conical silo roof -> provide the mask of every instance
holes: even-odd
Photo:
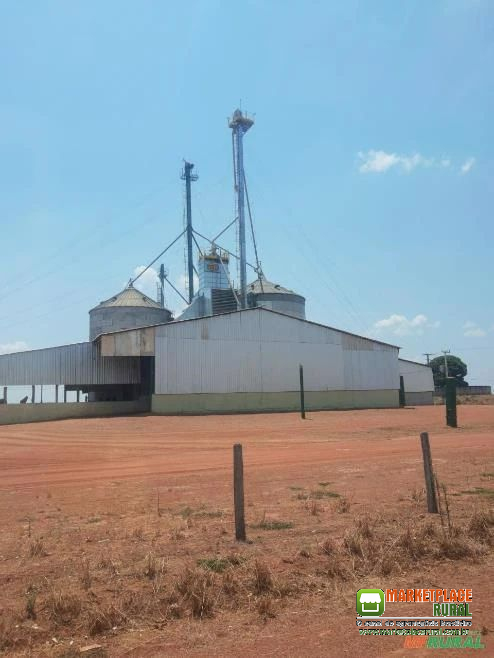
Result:
[[[131,285],[129,285],[122,291],[110,298],[102,302],[95,308],[112,307],[130,307],[153,308],[161,308],[159,303],[149,297]]]
[[[264,278],[263,277],[262,282],[258,279],[251,283],[247,287],[247,292],[258,294],[286,294],[297,295],[299,294],[278,284],[271,282]]]

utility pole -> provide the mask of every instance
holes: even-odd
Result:
[[[434,353],[423,353],[424,357],[425,355],[427,360],[427,365],[431,364],[430,363],[430,357],[434,355]]]
[[[184,161],[184,168],[181,175],[181,179],[185,180],[186,194],[186,229],[187,251],[188,286],[189,303],[191,303],[194,296],[194,283],[193,244],[192,246],[193,238],[192,216],[191,201],[191,182],[198,180],[198,176],[192,173],[192,169],[194,168],[194,164]]]
[[[158,276],[160,282],[159,293],[159,302],[161,307],[163,308],[165,307],[164,292],[164,282],[167,275],[167,273],[165,270],[164,264],[161,264]]]
[[[447,355],[451,353],[451,350],[442,350],[442,352],[444,356],[445,378],[448,378],[449,376],[447,359]]]
[[[247,283],[246,260],[246,241],[245,218],[245,176],[243,158],[243,136],[250,129],[254,123],[253,119],[242,113],[241,109],[236,109],[233,115],[229,122],[229,126],[232,130],[233,160],[234,170],[234,184],[236,196],[236,200],[238,223],[238,239],[240,271],[240,304],[242,309],[246,308],[247,304]]]

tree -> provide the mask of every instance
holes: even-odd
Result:
[[[446,355],[448,370],[448,376],[456,379],[456,383],[458,387],[468,386],[468,383],[463,379],[467,374],[467,365],[458,357],[450,354]],[[445,383],[445,363],[444,356],[438,356],[429,362],[433,372],[434,384],[437,387],[444,387]]]

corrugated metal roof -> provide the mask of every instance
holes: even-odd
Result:
[[[197,322],[209,318],[225,318],[232,315],[259,312],[268,313],[290,319],[296,321],[306,323],[314,326],[332,330],[349,336],[353,336],[368,341],[394,348],[400,349],[400,346],[372,338],[367,337],[356,334],[324,324],[315,322],[263,307],[252,307],[254,308],[240,309],[235,311],[202,317],[203,318],[186,318],[182,320],[177,320],[167,323],[158,323],[151,325],[146,325],[139,327],[134,327],[133,330],[144,329],[150,327],[172,326],[177,324],[181,324]],[[112,332],[105,332],[100,335],[107,335],[113,333],[118,333],[131,330],[118,330]],[[101,337],[97,336],[94,340],[95,342]]]
[[[421,362],[414,361],[409,359],[404,359],[406,358],[399,357],[399,361],[402,361],[416,365],[423,366],[423,367],[432,368],[432,366],[428,364],[425,364]]]
[[[10,354],[0,356],[0,385],[64,384],[68,385],[131,384],[140,382],[140,364],[139,357],[101,357],[99,347],[89,342],[74,344]]]
[[[108,307],[144,307],[161,308],[158,302],[155,301],[131,285],[129,286],[114,296],[102,302],[95,308]]]
[[[297,293],[278,284],[269,281],[263,278],[261,288],[261,281],[258,279],[251,283],[247,287],[247,292],[258,294],[260,293],[273,294],[289,294],[302,296]]]

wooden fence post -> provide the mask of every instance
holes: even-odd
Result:
[[[300,399],[301,415],[302,419],[305,419],[305,403],[304,388],[304,384],[303,367],[300,363],[299,367],[300,387]]]
[[[244,495],[243,472],[243,465],[242,444],[235,444],[233,447],[234,493],[235,527],[235,536],[237,541],[246,541],[245,519],[244,510]]]
[[[428,432],[424,432],[420,434],[424,466],[424,471],[427,495],[427,505],[429,513],[438,513],[438,508],[436,494],[430,447]]]

